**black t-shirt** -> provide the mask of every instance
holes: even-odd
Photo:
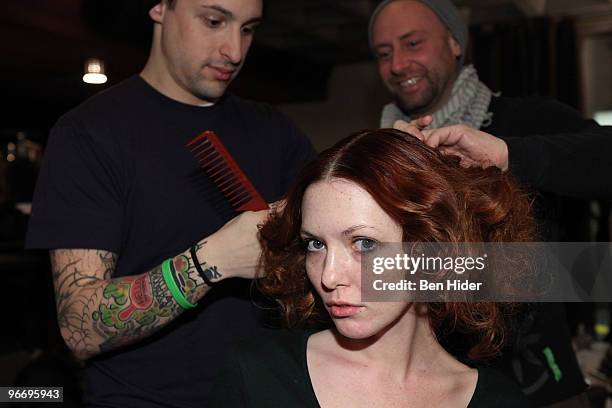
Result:
[[[83,248],[107,250],[119,254],[114,277],[139,274],[148,271],[166,259],[181,252],[218,229],[235,214],[217,192],[185,145],[202,131],[211,130],[216,133],[258,190],[269,203],[279,199],[304,163],[315,156],[311,144],[284,116],[270,107],[227,95],[213,106],[199,107],[179,103],[159,93],[137,75],[90,99],[60,119],[51,132],[35,194],[27,241],[27,248]],[[100,406],[192,407],[205,405],[212,380],[215,376],[229,341],[256,333],[261,327],[257,310],[250,298],[248,280],[227,280],[215,287],[201,300],[198,308],[186,312],[160,332],[129,347],[101,355],[89,361],[86,370],[86,402]]]
[[[310,378],[307,363],[307,341],[313,331],[287,331],[279,330],[262,335],[252,341],[239,344],[232,352],[216,382],[213,392],[212,406],[217,408],[258,407],[306,407],[313,408],[319,406]],[[467,408],[526,408],[532,406],[514,383],[493,369],[483,366],[478,368],[478,379],[475,391]]]

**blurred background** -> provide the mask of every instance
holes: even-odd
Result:
[[[152,27],[147,14],[152,0],[7,0],[0,15],[0,195],[0,287],[5,288],[0,300],[4,326],[0,335],[0,385],[63,385],[67,404],[79,405],[79,365],[70,359],[57,331],[50,272],[46,253],[24,252],[23,243],[33,190],[48,132],[60,115],[91,96],[139,72],[147,59]],[[265,22],[259,27],[244,69],[230,88],[235,94],[276,105],[309,136],[319,151],[355,130],[377,127],[382,106],[389,101],[367,46],[367,18],[380,0],[266,0]],[[494,91],[507,96],[541,95],[554,97],[604,124],[612,124],[612,0],[455,0],[470,25],[470,47],[466,61],[474,63],[482,80]],[[569,304],[569,320],[579,348],[585,351],[585,370],[598,370],[603,345],[592,359],[593,349],[584,338],[604,342],[609,338],[609,305]],[[567,200],[566,241],[610,241],[609,203]],[[84,83],[83,77],[87,70],[105,73],[107,81],[101,84]]]

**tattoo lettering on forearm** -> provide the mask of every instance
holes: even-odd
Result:
[[[170,292],[169,292],[161,271],[161,268],[157,268],[150,273],[151,280],[152,294],[155,299],[157,299],[160,308],[165,309],[171,306],[175,306],[175,302]]]
[[[222,278],[223,275],[221,273],[218,269],[218,267],[213,265],[208,265],[205,261],[199,263],[200,266],[204,274],[209,281],[213,281]],[[198,250],[203,248],[207,241],[196,244],[194,250],[197,253]],[[200,260],[197,259],[191,259],[192,263],[194,264]]]
[[[208,279],[212,281],[213,280],[219,279],[223,276],[222,275],[218,270],[217,266],[211,266],[204,269],[204,272]]]

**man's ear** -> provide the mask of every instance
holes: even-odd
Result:
[[[167,6],[167,2],[164,0],[162,0],[149,10],[149,15],[153,22],[158,23],[162,23],[164,14],[166,10]]]
[[[457,58],[462,55],[462,50],[460,45],[453,36],[452,36],[449,32],[448,37],[449,46],[454,57]]]

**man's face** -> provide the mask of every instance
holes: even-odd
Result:
[[[449,97],[457,71],[457,57],[461,55],[461,49],[459,45],[436,15],[426,6],[419,2],[411,0],[398,0],[387,5],[378,15],[373,26],[372,41],[378,65],[379,74],[400,108],[405,113],[412,116],[419,116],[432,113],[443,105]]]
[[[161,11],[154,20],[161,24],[161,52],[164,69],[171,77],[171,84],[184,94],[193,96],[202,102],[213,102],[222,96],[230,83],[237,75],[243,64],[252,41],[255,27],[260,22],[262,15],[262,0],[176,0],[173,8],[169,8],[167,3],[163,2],[159,5]]]

